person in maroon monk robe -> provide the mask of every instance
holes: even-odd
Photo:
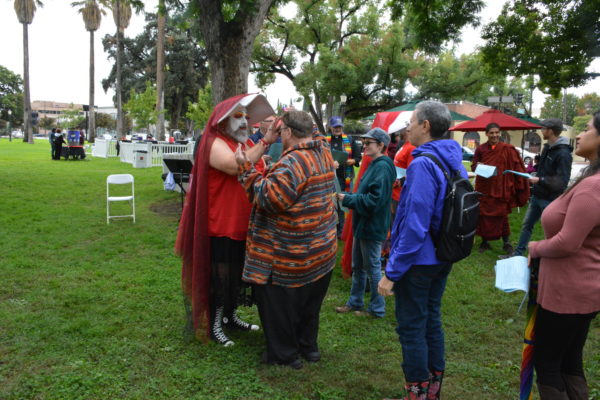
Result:
[[[488,141],[477,147],[472,163],[472,171],[475,171],[479,163],[496,167],[496,174],[488,179],[478,175],[475,184],[475,190],[485,195],[480,198],[480,213],[477,233],[482,239],[479,249],[480,253],[491,249],[489,241],[503,238],[503,250],[508,254],[512,254],[513,248],[510,242],[510,229],[507,215],[511,213],[513,207],[519,207],[525,205],[529,198],[530,192],[528,180],[512,173],[504,174],[504,170],[512,170],[525,173],[525,168],[522,160],[514,146],[500,141],[500,126],[495,123],[491,123],[486,126],[486,134]]]

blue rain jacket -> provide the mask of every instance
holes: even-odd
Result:
[[[467,178],[467,172],[462,163],[462,151],[460,145],[455,140],[434,140],[417,147],[412,154],[415,158],[409,166],[405,183],[402,190],[400,199],[392,229],[390,257],[385,272],[386,276],[393,281],[397,281],[409,270],[412,265],[435,265],[444,263],[435,256],[434,239],[439,231],[442,216],[447,184],[447,180],[437,165],[430,158],[417,156],[424,153],[434,154],[446,168],[448,172],[459,171],[462,177]]]

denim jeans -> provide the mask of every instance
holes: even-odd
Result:
[[[400,280],[394,284],[396,307],[397,332],[402,346],[403,358],[402,368],[407,382],[421,382],[429,380],[429,371],[445,371],[445,358],[444,335],[441,320],[441,301],[445,288],[448,275],[452,269],[452,264],[440,264],[438,265],[413,265]]]
[[[370,301],[367,311],[372,314],[378,317],[383,317],[385,314],[385,300],[377,291],[378,284],[381,278],[381,251],[382,241],[358,239],[354,237],[352,252],[352,283],[350,295],[347,305],[353,309],[362,310],[364,307],[364,298],[367,278],[367,274],[370,279]]]
[[[551,202],[550,200],[541,199],[534,196],[532,196],[529,201],[529,205],[522,224],[521,232],[519,241],[514,253],[516,255],[524,255],[525,251],[526,251],[535,225],[540,218],[543,211]]]

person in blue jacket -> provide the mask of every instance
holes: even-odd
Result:
[[[449,173],[459,173],[466,178],[467,173],[462,163],[462,151],[457,141],[447,139],[452,117],[446,106],[439,102],[425,101],[418,104],[412,115],[406,138],[417,148],[412,152],[414,159],[408,169],[391,234],[391,251],[387,267],[378,287],[379,293],[385,296],[395,294],[397,330],[402,347],[403,357],[402,367],[405,377],[408,396],[404,399],[438,399],[445,366],[444,336],[441,321],[441,300],[452,265],[441,261],[436,257],[435,238],[439,232],[442,217],[447,181],[441,169],[430,158],[418,156],[429,152],[437,157]]]
[[[346,304],[335,308],[337,313],[345,313],[353,311],[357,316],[370,315],[379,318],[385,316],[385,300],[377,291],[377,286],[381,277],[381,264],[380,257],[382,244],[387,237],[390,224],[392,187],[396,177],[395,168],[390,158],[385,156],[387,147],[390,143],[390,136],[383,130],[379,128],[374,128],[362,136],[365,155],[371,157],[372,161],[365,172],[355,193],[342,193],[337,195],[343,206],[354,210],[352,221],[354,237],[352,251],[352,283],[350,296]],[[366,312],[364,309],[364,298],[368,274],[371,287],[370,302]]]

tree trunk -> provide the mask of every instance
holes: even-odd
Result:
[[[156,109],[158,114],[157,119],[157,138],[160,142],[165,140],[165,127],[164,104],[164,92],[165,70],[165,51],[164,49],[167,11],[163,0],[159,0],[157,19],[157,69],[156,78],[157,100]]]
[[[116,86],[117,126],[117,140],[124,136],[123,116],[122,105],[122,91],[121,68],[122,51],[121,30],[119,24],[120,22],[120,0],[116,0],[117,14],[116,20],[119,21],[117,24],[117,35],[116,39],[117,43],[116,64],[117,69]]]
[[[221,1],[209,0],[197,0],[200,11],[200,27],[206,46],[210,69],[213,101],[216,104],[232,96],[248,92],[248,78],[250,62],[254,41],[260,30],[270,7],[274,0],[255,0],[254,12],[248,12],[238,11],[232,21],[224,22],[221,10]]]
[[[95,110],[94,106],[95,88],[94,78],[95,74],[95,68],[94,45],[94,32],[92,29],[90,32],[90,61],[89,72],[90,76],[89,89],[89,98],[88,121],[88,136],[87,138],[88,142],[93,143],[96,136],[95,129]]]
[[[23,97],[24,105],[23,110],[24,114],[23,125],[23,141],[33,145],[33,137],[31,115],[30,83],[29,70],[28,41],[28,25],[23,22],[23,50],[24,54],[23,58],[24,62],[24,93]]]

